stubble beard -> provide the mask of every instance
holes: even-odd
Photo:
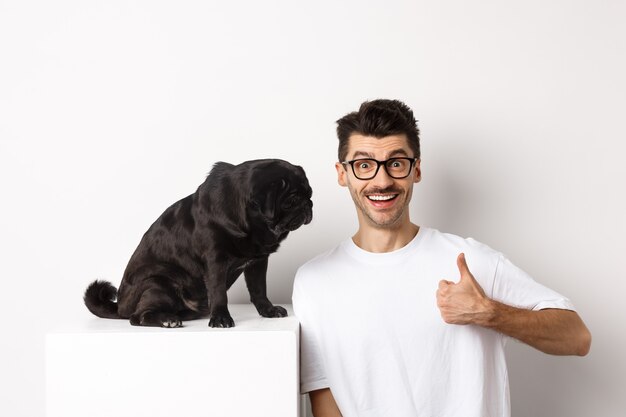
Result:
[[[349,187],[351,196],[357,208],[364,216],[372,226],[379,228],[391,228],[399,223],[408,207],[408,199],[404,190],[395,189],[392,191],[399,193],[396,199],[404,198],[404,200],[395,208],[395,212],[391,213],[391,217],[387,217],[383,220],[377,219],[372,211],[373,209],[367,206],[367,203],[360,198],[367,199],[363,190],[361,197],[351,186]]]

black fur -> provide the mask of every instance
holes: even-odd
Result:
[[[268,256],[277,250],[281,241],[292,231],[312,220],[311,190],[303,168],[278,159],[248,161],[235,166],[221,161],[215,165],[205,181],[195,192],[170,206],[152,225],[144,235],[127,266],[118,291],[107,281],[93,281],[85,291],[84,300],[88,309],[98,317],[130,319],[130,324],[146,326],[179,327],[183,321],[210,316],[209,327],[231,327],[235,325],[227,306],[227,291],[243,271],[252,302],[262,317],[285,317],[287,313],[285,309],[270,302],[266,294],[266,275]]]

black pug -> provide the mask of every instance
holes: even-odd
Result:
[[[266,294],[266,273],[269,255],[277,250],[280,243],[289,233],[312,221],[312,191],[303,168],[278,159],[250,160],[238,165],[218,162],[196,192],[171,205],[152,225],[145,234],[126,268],[118,291],[107,281],[93,281],[85,291],[84,301],[88,309],[98,317],[130,319],[131,325],[173,327],[181,327],[183,321],[210,316],[209,327],[234,327],[234,322],[227,307],[227,291],[243,271],[251,300],[262,317],[286,317],[288,312],[283,308],[272,304]]]

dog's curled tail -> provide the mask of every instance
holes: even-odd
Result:
[[[97,280],[88,285],[83,298],[86,305],[90,312],[99,317],[117,319],[121,318],[118,313],[117,304],[115,301],[117,297],[117,290],[110,282]]]

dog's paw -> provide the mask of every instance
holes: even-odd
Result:
[[[221,313],[223,314],[213,314],[209,322],[209,327],[220,328],[229,328],[235,326],[234,321],[230,315]]]
[[[130,316],[130,321],[131,325],[142,326],[147,326],[171,328],[182,327],[182,321],[175,314],[158,312],[147,311],[140,313],[136,313]]]
[[[280,306],[270,306],[270,307],[260,310],[259,312],[261,316],[266,317],[273,318],[284,317],[288,316],[287,310],[284,308]]]
[[[161,322],[161,327],[169,328],[173,328],[182,327],[182,322],[181,320],[173,319],[167,319]]]

